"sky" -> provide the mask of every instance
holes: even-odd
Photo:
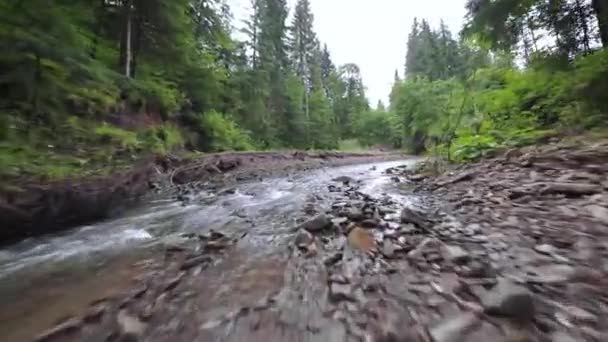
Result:
[[[396,68],[403,76],[407,39],[414,17],[427,19],[436,28],[442,18],[455,35],[460,30],[465,12],[464,7],[465,0],[310,0],[314,19],[314,27],[320,41],[327,44],[335,64],[356,63],[360,67],[370,104],[374,107],[379,99],[387,104]],[[235,26],[239,27],[243,19],[247,18],[250,12],[250,0],[228,0],[235,18]],[[297,0],[288,0],[291,13]]]

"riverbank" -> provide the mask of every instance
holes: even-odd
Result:
[[[507,151],[503,156],[460,167],[438,177],[418,174],[405,167],[393,166],[384,170],[378,181],[355,172],[336,177],[312,193],[303,205],[301,221],[284,221],[278,228],[260,227],[237,232],[228,230],[189,234],[184,245],[167,247],[165,260],[158,260],[149,278],[127,295],[92,305],[84,316],[78,315],[40,336],[70,340],[92,339],[107,336],[137,338],[154,341],[227,340],[282,340],[302,337],[312,341],[344,341],[361,339],[371,341],[604,341],[606,334],[605,290],[608,273],[605,266],[608,218],[608,144],[600,143],[581,146],[556,145]],[[260,234],[266,237],[267,243],[257,244]]]
[[[140,203],[143,198],[155,192],[157,196],[175,195],[181,196],[196,189],[210,188],[217,189],[239,182],[320,167],[344,165],[374,161],[399,159],[402,154],[373,152],[369,153],[315,152],[244,152],[242,153],[228,153],[206,154],[184,158],[160,157],[143,162],[129,170],[121,170],[107,175],[47,182],[31,181],[25,180],[21,183],[1,188],[0,194],[0,244],[5,244],[29,237],[59,231],[78,225],[115,216],[121,212]]]

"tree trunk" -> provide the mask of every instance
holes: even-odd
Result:
[[[120,60],[120,67],[126,77],[131,77],[132,51],[132,0],[123,0],[123,28],[121,32]]]
[[[601,42],[604,47],[608,47],[608,0],[592,0],[592,6],[597,18],[598,22],[599,29]]]
[[[580,0],[576,0],[575,2],[577,14],[579,20],[583,31],[583,49],[586,54],[590,51],[590,46],[589,29],[586,15],[581,3]]]

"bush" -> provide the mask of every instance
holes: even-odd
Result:
[[[220,113],[215,111],[211,111],[206,113],[202,114],[201,123],[201,129],[204,135],[209,141],[208,143],[212,151],[220,151],[235,150],[240,151],[253,149],[253,146],[251,138],[248,132],[239,128],[236,122]]]
[[[134,150],[140,147],[141,143],[138,138],[136,132],[129,131],[107,124],[103,124],[103,125],[96,127],[93,133],[100,138],[101,142],[106,143],[114,143],[119,145],[123,148],[130,150]]]

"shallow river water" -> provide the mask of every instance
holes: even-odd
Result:
[[[329,195],[327,187],[336,176],[348,176],[362,182],[361,192],[376,196],[386,194],[402,202],[413,200],[399,195],[389,176],[382,174],[387,168],[416,162],[411,160],[328,168],[297,173],[287,177],[271,178],[261,181],[241,184],[220,194],[200,193],[187,204],[171,199],[154,200],[117,218],[69,230],[58,234],[28,239],[17,244],[0,249],[0,299],[3,303],[0,309],[0,329],[7,341],[26,340],[65,317],[72,315],[95,299],[112,296],[130,286],[142,276],[144,261],[155,253],[161,247],[180,240],[183,233],[204,233],[214,229],[232,235],[247,234],[243,249],[249,260],[257,254],[269,254],[284,247],[298,218],[303,217],[303,209],[311,196],[317,196],[319,205],[327,206],[332,203],[323,199]]]

